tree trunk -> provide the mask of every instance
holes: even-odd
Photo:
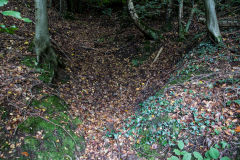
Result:
[[[173,3],[173,1],[172,0],[168,0],[167,2],[166,15],[165,14],[166,18],[165,17],[166,21],[164,22],[166,22],[164,28],[163,27],[164,31],[168,31],[172,30],[172,22],[171,24],[172,17]]]
[[[66,12],[67,10],[67,4],[65,0],[60,0],[60,12],[63,16]]]
[[[146,25],[142,22],[141,21],[139,18],[137,13],[134,7],[134,5],[132,1],[133,0],[128,0],[127,2],[128,8],[128,10],[132,19],[134,23],[141,32],[147,37],[155,40],[159,39],[160,35],[159,35],[158,31],[156,31],[153,29],[152,29]]]
[[[178,23],[179,27],[178,25],[179,29],[178,31],[179,35],[179,36],[182,40],[184,37],[184,33],[182,24],[183,10],[183,0],[180,0],[179,3],[179,8],[178,17],[179,15],[178,19]]]
[[[192,7],[190,15],[187,23],[185,29],[185,33],[188,33],[188,31],[192,21],[194,13],[195,13],[196,7],[197,5],[194,4],[194,0],[192,3],[193,3],[193,7]]]
[[[214,0],[205,0],[206,16],[207,22],[207,26],[210,33],[211,33],[218,43],[222,41],[222,37],[220,31],[218,22],[215,9],[215,4]]]
[[[57,72],[58,65],[59,65],[57,56],[51,46],[49,34],[48,25],[47,6],[47,0],[35,0],[36,15],[35,16],[36,21],[35,30],[35,40],[34,38],[35,45],[35,49],[37,56],[37,62],[40,67],[42,64],[46,64],[50,67],[49,69],[53,71],[53,76],[52,74],[53,78]]]
[[[172,0],[169,0],[167,5],[166,18],[167,23],[169,23],[169,21],[171,21],[172,10],[173,4]]]
[[[49,0],[48,5],[49,8],[53,7],[52,6],[52,0]]]

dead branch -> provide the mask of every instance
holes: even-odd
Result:
[[[63,127],[62,126],[51,121],[46,118],[43,117],[39,115],[36,116],[56,126],[61,128],[62,129],[71,137],[75,144],[78,144],[76,142],[70,133]]]
[[[153,63],[155,63],[156,62],[159,56],[163,50],[163,47],[161,47],[158,52],[156,56],[151,65],[152,67]]]

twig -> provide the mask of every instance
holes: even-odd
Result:
[[[70,133],[64,128],[58,124],[55,123],[39,115],[37,115],[37,116],[46,121],[53,124],[53,125],[57,126],[61,128],[71,137],[75,144],[78,144],[76,142]]]
[[[155,58],[151,64],[152,67],[153,63],[155,63],[157,60],[161,52],[163,51],[163,47],[161,47],[158,52]]]

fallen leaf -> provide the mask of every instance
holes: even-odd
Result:
[[[230,130],[229,129],[224,131],[227,135],[231,136]]]
[[[27,157],[29,156],[29,153],[27,152],[21,152],[21,154]]]
[[[240,132],[240,126],[238,126],[235,128],[235,132]]]
[[[12,149],[16,148],[15,147],[15,144],[11,144],[10,147]]]

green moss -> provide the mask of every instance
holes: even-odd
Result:
[[[36,134],[36,131],[42,129],[44,127],[45,127],[49,129],[51,128],[47,123],[43,123],[45,122],[39,117],[29,117],[27,120],[20,124],[18,130],[25,133],[32,134]],[[54,129],[53,127],[52,131]]]
[[[30,137],[25,137],[24,142],[24,150],[26,150],[27,151],[30,147],[32,151],[33,149],[33,151],[36,150],[38,149],[36,148],[38,148],[40,144],[39,140],[35,139],[37,138],[32,137],[28,136]]]
[[[25,135],[21,148],[20,147],[21,152],[19,153],[25,152],[30,153],[29,157],[32,159],[75,159],[75,152],[83,152],[85,144],[83,137],[80,137],[75,134],[72,129],[77,127],[76,126],[82,122],[76,118],[73,121],[67,111],[67,106],[61,99],[56,96],[50,96],[45,98],[40,101],[33,101],[32,106],[36,108],[41,110],[45,109],[44,115],[41,117],[35,116],[37,117],[29,117],[23,122],[18,126],[18,135]],[[19,159],[25,159],[24,155],[18,155],[22,158]]]
[[[34,50],[34,48],[35,46],[33,41],[31,42],[30,43],[27,50],[30,52],[33,52]]]
[[[37,66],[37,62],[36,57],[31,56],[27,56],[22,60],[22,64],[23,64],[31,68],[34,68],[36,72],[40,73],[41,74],[37,77],[45,83],[50,83],[52,81],[53,75],[53,71],[50,66],[46,64],[39,66]]]
[[[66,124],[59,120],[63,119],[67,116],[65,115],[63,116],[59,115],[57,119],[53,120],[55,119],[49,118],[49,120],[50,121],[43,120],[39,117],[31,117],[29,118],[19,126],[19,132],[24,133],[26,133],[31,136],[25,137],[23,145],[21,146],[22,150],[22,152],[25,152],[32,153],[33,159],[62,159],[66,155],[74,159],[74,154],[76,150],[75,148],[77,144],[80,148],[82,151],[84,147],[83,142],[84,141],[83,137],[79,137],[73,133],[74,132],[70,130],[70,127],[68,123]],[[53,124],[50,122],[51,121],[58,125],[63,126],[61,127],[57,126]],[[34,138],[38,136],[38,139]]]
[[[31,68],[34,68],[36,65],[37,64],[36,57],[31,56],[27,56],[22,60],[22,64],[23,64]]]
[[[59,97],[55,96],[50,96],[45,98],[40,101],[34,100],[33,101],[31,105],[31,106],[37,108],[35,109],[46,110],[46,113],[50,114],[64,112],[62,111],[67,111],[68,107],[63,100],[62,101]]]

